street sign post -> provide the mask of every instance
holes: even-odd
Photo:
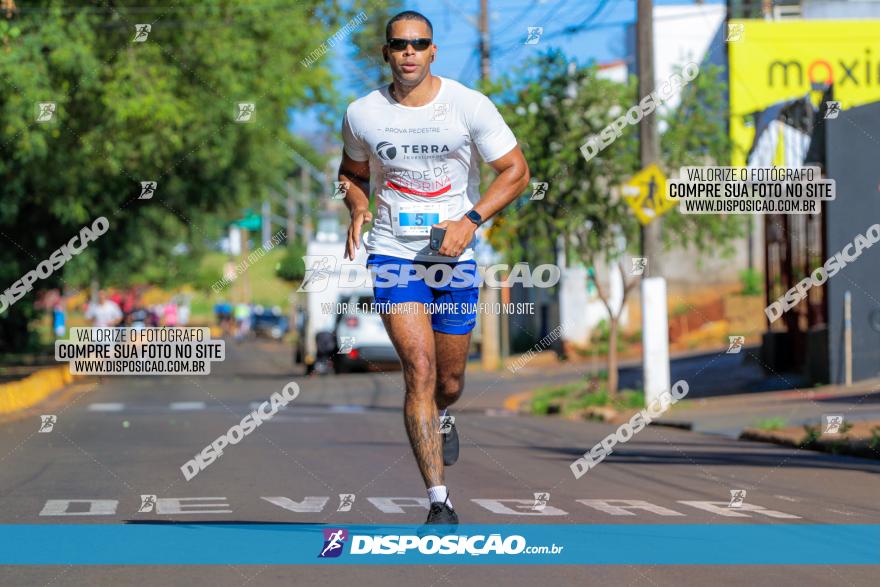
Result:
[[[670,385],[670,376],[666,282],[663,276],[655,275],[642,278],[641,287],[643,357],[643,375],[645,400],[647,406],[659,397],[662,392],[668,390]],[[633,176],[622,188],[623,199],[630,207],[641,224],[646,226],[673,208],[677,202],[666,198],[666,177],[656,163],[652,163]],[[649,264],[656,259],[647,259]]]
[[[667,212],[675,206],[677,201],[666,198],[666,177],[656,164],[651,164],[636,174],[622,186],[622,193],[624,200],[630,207],[642,225],[646,225]]]

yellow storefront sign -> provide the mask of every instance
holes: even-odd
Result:
[[[789,20],[775,21],[753,20],[733,20],[731,25],[743,24],[740,40],[728,42],[730,87],[731,135],[734,145],[732,165],[743,166],[754,138],[754,128],[746,124],[752,113],[759,112],[776,103],[804,97],[818,86],[833,82],[835,101],[844,109],[880,100],[880,20]],[[821,92],[815,91],[811,96],[816,106],[821,98]]]

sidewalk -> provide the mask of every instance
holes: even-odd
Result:
[[[805,424],[819,424],[824,414],[841,414],[848,421],[880,420],[880,379],[872,379],[854,383],[849,389],[843,385],[835,385],[773,392],[741,394],[681,401],[661,418],[660,422],[690,425],[694,431],[738,437],[743,429],[756,426],[759,422],[773,418],[783,419],[786,426],[801,426]]]

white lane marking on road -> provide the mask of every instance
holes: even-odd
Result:
[[[38,516],[77,516],[100,515],[113,515],[116,511],[118,504],[118,500],[102,499],[48,499]],[[78,504],[73,508],[81,511],[69,511],[72,504]]]
[[[206,406],[205,402],[197,401],[192,401],[186,402],[172,402],[169,406],[171,410],[178,411],[184,411],[203,410]]]
[[[309,423],[323,422],[327,419],[321,417],[303,416],[286,416],[281,415],[273,417],[271,420],[263,422],[267,424],[273,422],[286,422]]]
[[[780,495],[776,495],[773,497],[775,497],[782,500],[793,502],[799,502],[800,500],[801,499],[787,496]]]
[[[526,516],[561,516],[568,515],[568,512],[552,506],[545,505],[543,509],[539,511],[533,510],[533,500],[506,498],[508,499],[471,499],[471,501],[483,507],[494,514]]]
[[[124,403],[118,403],[109,402],[105,403],[93,403],[88,405],[88,411],[107,412],[115,412],[122,411],[124,407]]]
[[[740,507],[735,510],[729,508],[729,502],[715,501],[700,501],[678,500],[676,502],[726,517],[752,517],[748,515],[740,512],[745,511],[774,518],[795,519],[800,519],[800,516],[789,514],[775,510],[770,510],[756,504],[743,503]]]
[[[641,500],[610,499],[577,499],[576,501],[599,511],[615,516],[636,516],[637,514],[630,510],[641,510],[662,516],[684,516],[685,514]]]
[[[858,514],[854,512],[850,512],[838,510],[830,508],[829,507],[826,511],[834,513],[840,514],[851,517],[852,516],[857,516]]]
[[[357,405],[333,405],[329,407],[331,412],[346,413],[361,413],[366,411],[365,406]]]
[[[516,416],[520,415],[516,412],[505,409],[489,408],[484,411],[484,415],[491,417],[508,417]]]
[[[77,499],[48,499],[38,516],[103,516],[116,514],[119,501],[111,499]],[[577,499],[573,501],[612,516],[642,515],[645,511],[663,516],[683,516],[687,515],[641,500],[599,499]],[[184,498],[158,498],[156,514],[220,513],[231,513],[231,507],[224,497],[188,497]],[[496,515],[513,516],[532,515],[566,516],[569,512],[547,505],[541,513],[530,510],[534,500],[505,498],[491,499],[470,499],[470,501]],[[679,503],[728,517],[750,517],[746,512],[757,514],[756,521],[762,518],[800,518],[798,516],[765,509],[761,506],[745,503],[737,510],[730,510],[725,501],[679,501]],[[366,500],[384,514],[404,514],[416,509],[428,509],[428,499],[419,497],[367,497]],[[269,496],[261,499],[290,512],[299,513],[316,513],[324,511],[330,496],[307,496],[296,502],[294,498]],[[828,511],[848,516],[860,516],[859,512],[850,512],[829,508]],[[641,510],[638,514],[632,510]]]

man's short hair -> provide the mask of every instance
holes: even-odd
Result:
[[[393,23],[403,20],[419,20],[425,23],[428,27],[433,38],[433,28],[431,23],[428,18],[416,11],[407,10],[396,15],[389,20],[386,26],[386,41],[391,38],[391,32]]]

